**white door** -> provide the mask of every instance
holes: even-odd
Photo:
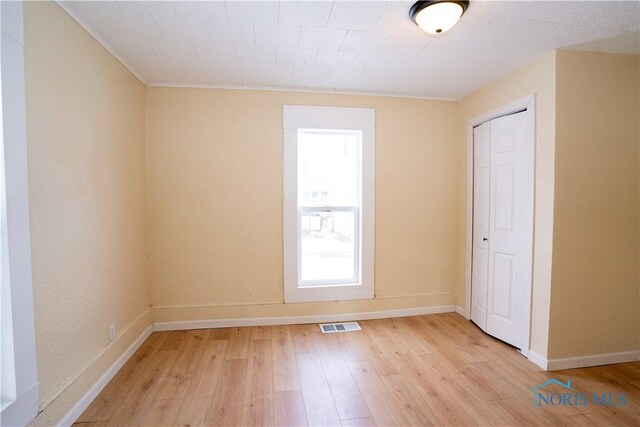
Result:
[[[471,318],[481,329],[486,330],[487,310],[487,293],[489,254],[489,246],[488,239],[489,235],[490,195],[490,161],[491,139],[491,122],[486,122],[474,129],[473,154],[473,229],[472,280]]]
[[[487,239],[486,283],[478,277],[478,285],[472,281],[472,301],[486,302],[486,323],[482,324],[474,319],[478,325],[490,334],[521,349],[529,346],[525,343],[527,319],[531,312],[526,293],[530,292],[532,260],[533,204],[533,168],[531,140],[529,133],[527,116],[524,112],[498,118],[489,122],[490,145],[489,156],[489,190],[479,193],[478,197],[488,193],[488,236],[477,236]],[[484,255],[479,245],[474,245],[473,261],[484,262]],[[474,214],[474,219],[486,214],[485,202],[478,201],[473,207],[483,211]],[[479,147],[482,147],[483,134],[488,131],[477,128]],[[482,267],[477,266],[478,276],[483,274]],[[480,227],[478,233],[487,232]],[[479,317],[481,310],[476,308]]]

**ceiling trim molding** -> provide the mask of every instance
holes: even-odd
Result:
[[[64,1],[60,0],[54,0],[55,3],[86,31],[116,59],[138,79],[142,84],[147,85],[147,80],[135,68],[131,66],[107,43],[94,28],[85,22],[76,12],[73,8]]]
[[[228,90],[266,91],[277,92],[294,92],[316,94],[362,96],[396,98],[423,100],[449,102],[456,102],[460,99],[450,98],[431,97],[425,96],[396,94],[375,92],[326,90],[318,89],[293,88],[281,87],[259,86],[241,86],[225,85],[203,84],[164,83],[162,82],[150,82],[146,84],[149,87],[182,88],[217,89]]]

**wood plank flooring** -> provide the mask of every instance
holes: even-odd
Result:
[[[456,313],[359,322],[363,331],[335,334],[321,334],[317,325],[303,325],[215,329],[153,333],[76,422],[75,426],[197,426],[204,425],[237,426],[394,426],[529,425],[592,426],[619,425],[640,426],[640,362],[546,373],[532,364],[511,347],[482,333],[477,327]],[[533,407],[533,387],[551,378],[570,380],[577,391],[624,393],[628,401],[626,406]]]

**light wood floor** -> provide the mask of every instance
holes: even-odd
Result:
[[[153,333],[78,420],[78,426],[128,425],[171,426],[228,425],[325,425],[329,426],[446,425],[631,425],[640,426],[640,362],[546,373],[542,371],[510,347],[484,334],[470,322],[455,314],[436,315],[360,322],[363,331],[337,334],[321,334],[317,325],[232,328]],[[532,387],[552,378],[571,381],[577,391],[626,393],[629,403],[623,407],[533,407]]]

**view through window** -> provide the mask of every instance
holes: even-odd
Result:
[[[299,129],[297,153],[298,210],[300,229],[299,284],[309,286],[358,283],[360,276],[360,240],[359,236],[361,188],[361,131],[343,131]]]

